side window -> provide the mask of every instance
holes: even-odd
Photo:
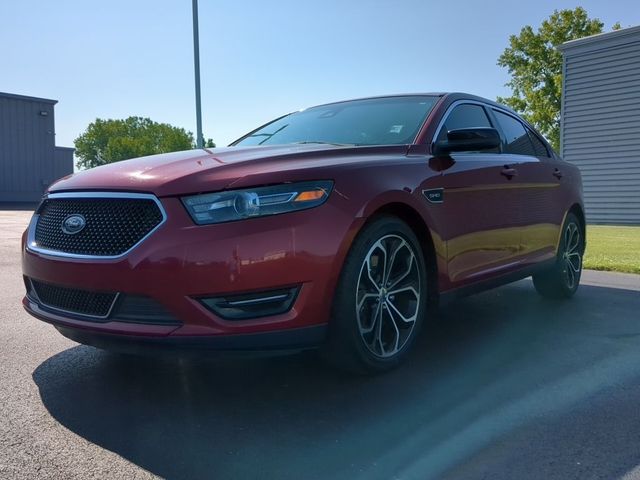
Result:
[[[539,138],[534,132],[527,128],[530,138],[533,144],[534,149],[536,156],[541,157],[550,157],[549,151],[546,146]]]
[[[436,141],[442,141],[446,140],[448,131],[462,128],[485,127],[492,127],[488,117],[483,107],[476,104],[462,104],[455,107],[448,115],[437,137]]]
[[[503,152],[513,154],[536,156],[533,144],[523,125],[520,121],[513,117],[494,109],[494,113],[498,122],[506,137],[506,144]]]

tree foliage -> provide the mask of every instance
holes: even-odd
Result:
[[[511,88],[512,96],[505,98],[499,97],[498,101],[509,106],[520,113],[544,135],[557,151],[559,147],[560,117],[562,84],[562,54],[556,47],[567,41],[601,33],[604,25],[599,19],[590,19],[585,9],[578,7],[574,9],[555,10],[549,18],[543,21],[537,32],[530,26],[523,27],[519,34],[510,36],[509,45],[498,59],[498,65],[508,69],[511,79],[506,85]],[[618,30],[621,25],[617,24],[612,27]]]
[[[164,123],[157,123],[148,118],[138,117],[131,117],[124,119],[97,119],[88,126],[85,132],[74,140],[78,161],[76,165],[80,168],[90,168],[126,159],[149,155],[190,149],[195,148],[193,134],[184,129]],[[216,147],[212,140],[208,139],[205,145]]]

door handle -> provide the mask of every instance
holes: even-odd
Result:
[[[557,168],[556,167],[553,173],[553,174],[557,179],[561,179],[563,175],[561,171]]]
[[[509,179],[510,179],[517,175],[517,170],[514,168],[507,166],[506,166],[501,170],[501,174]]]

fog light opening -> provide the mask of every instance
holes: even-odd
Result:
[[[213,297],[204,297],[198,299],[205,307],[217,315],[224,319],[237,320],[262,317],[282,314],[288,312],[292,307],[300,289],[297,285],[296,287],[265,291],[254,293],[237,295]]]

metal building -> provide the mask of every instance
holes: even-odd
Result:
[[[640,224],[640,26],[637,26],[567,42],[560,47],[564,57],[561,126],[561,153],[564,159],[577,165],[581,170],[583,178],[587,221],[591,223],[612,224]]]
[[[73,148],[55,147],[54,106],[58,101],[54,100],[4,93],[0,92],[0,202],[38,202],[46,187],[55,180],[73,172]]]

